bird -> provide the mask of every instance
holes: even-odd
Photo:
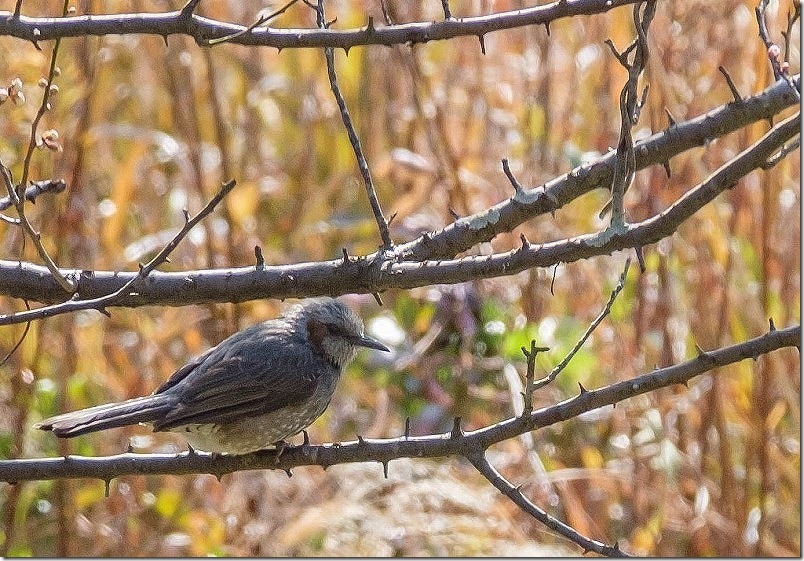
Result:
[[[235,333],[177,370],[153,394],[58,415],[42,421],[33,426],[64,438],[140,423],[151,425],[154,431],[169,431],[183,434],[192,449],[218,454],[238,455],[285,444],[285,439],[302,431],[320,417],[329,404],[344,368],[354,359],[358,346],[388,352],[386,345],[365,335],[361,318],[345,304],[330,298],[321,298],[294,306],[283,316],[257,324]]]

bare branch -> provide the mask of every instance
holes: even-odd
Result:
[[[399,45],[449,39],[464,36],[480,36],[491,32],[533,25],[541,25],[563,18],[607,12],[618,7],[632,4],[637,0],[575,0],[571,2],[556,2],[546,5],[479,16],[431,22],[413,22],[379,28],[367,28],[343,30],[323,29],[291,29],[257,28],[232,38],[229,42],[245,45],[283,48],[320,48],[327,47],[348,49],[360,45]],[[86,15],[64,18],[13,17],[7,12],[0,12],[0,35],[38,42],[68,37],[137,34],[165,37],[176,34],[186,35],[194,39],[211,40],[233,36],[246,30],[247,26],[213,20],[193,13],[195,3],[188,3],[193,9],[159,13],[146,13],[103,15]]]
[[[179,305],[208,302],[235,302],[268,297],[275,298],[379,292],[392,288],[410,288],[432,284],[451,283],[510,275],[535,267],[547,267],[655,243],[671,234],[701,208],[753,170],[758,169],[800,131],[800,113],[778,124],[754,144],[726,163],[701,184],[691,189],[664,211],[642,222],[630,224],[624,231],[608,236],[601,243],[600,232],[542,244],[531,244],[529,248],[519,247],[509,252],[436,261],[419,261],[387,259],[376,253],[363,258],[351,259],[349,267],[343,267],[343,258],[320,262],[265,267],[260,271],[251,266],[241,268],[203,271],[154,273],[147,284],[139,287],[136,294],[122,295],[114,300],[115,305],[130,306],[153,304]],[[0,261],[0,293],[32,299],[44,298],[42,268],[17,262]],[[81,292],[86,296],[88,290],[105,296],[130,280],[132,273],[95,272],[90,275],[77,271],[62,271],[80,277]],[[39,318],[37,310],[9,315],[0,315],[0,326]],[[479,225],[477,219],[470,221],[464,218],[449,227],[461,226],[467,236]],[[66,305],[60,311],[90,308]],[[489,212],[500,212],[494,206]]]
[[[560,372],[566,367],[588,338],[597,327],[610,312],[613,304],[617,297],[624,287],[625,282],[631,261],[630,256],[626,261],[624,269],[620,276],[617,284],[611,293],[608,301],[604,308],[599,314],[591,323],[583,335],[560,363],[554,367],[548,375],[542,379],[531,383],[531,391],[526,402],[531,402],[532,392],[537,390],[554,381]]]
[[[388,439],[365,439],[344,443],[287,447],[277,459],[277,450],[271,449],[240,456],[216,455],[200,452],[173,454],[125,454],[99,458],[71,456],[63,458],[0,460],[0,480],[11,483],[62,478],[92,478],[106,480],[129,474],[151,475],[209,473],[219,476],[236,471],[258,469],[275,469],[286,470],[305,465],[329,466],[338,464],[370,461],[386,463],[399,458],[427,458],[451,456],[466,456],[481,453],[493,445],[524,433],[560,423],[601,407],[613,405],[630,398],[676,384],[683,384],[703,373],[740,361],[757,357],[785,347],[799,347],[802,327],[796,326],[770,331],[753,339],[704,353],[682,363],[660,369],[598,389],[585,391],[575,397],[552,406],[535,411],[528,416],[517,416],[477,430],[464,432],[459,438],[454,438],[452,431],[437,435],[417,436],[406,435]]]
[[[585,553],[591,551],[609,557],[628,557],[625,553],[621,551],[617,545],[611,546],[591,539],[579,533],[575,529],[552,516],[537,506],[525,497],[520,490],[505,479],[488,461],[482,452],[467,455],[467,459],[491,484],[510,499],[525,512],[556,533],[565,537],[581,547]]]
[[[349,111],[338,84],[334,59],[334,49],[329,46],[324,49],[330,85],[338,106],[346,131],[354,152],[367,194],[370,205],[379,229],[383,249],[390,250],[393,246],[388,227],[388,223],[383,213],[377,197],[368,163],[362,150],[360,140],[353,125]],[[317,11],[318,24],[322,29],[327,27],[322,0],[319,0]]]
[[[800,99],[800,92],[796,87],[788,72],[788,68],[785,64],[787,61],[788,52],[786,52],[784,61],[780,60],[782,53],[781,48],[771,39],[765,18],[765,14],[770,0],[761,0],[755,10],[759,35],[766,48],[769,61],[774,75],[774,79],[778,81],[782,80],[786,82]],[[797,16],[788,16],[788,34]],[[797,9],[797,13],[800,14],[800,4]]]

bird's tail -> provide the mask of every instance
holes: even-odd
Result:
[[[59,415],[46,419],[34,425],[34,428],[51,431],[59,437],[72,437],[100,430],[156,421],[164,416],[174,404],[170,395],[156,394],[151,396],[140,397],[117,403],[106,404]]]

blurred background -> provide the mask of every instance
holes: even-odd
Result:
[[[58,54],[58,92],[39,130],[56,129],[61,151],[36,150],[31,166],[31,179],[64,178],[68,189],[26,207],[56,263],[67,268],[132,271],[156,252],[183,224],[182,208],[197,212],[224,180],[237,179],[237,189],[176,249],[162,271],[250,265],[258,244],[269,265],[321,260],[373,252],[381,242],[330,87],[322,51],[220,46],[204,50],[186,37],[109,36],[63,40]],[[460,459],[392,461],[387,481],[379,464],[300,468],[293,472],[243,472],[225,476],[122,477],[112,481],[107,499],[103,482],[88,480],[0,484],[0,551],[8,556],[337,555],[578,555],[580,551],[527,516]],[[800,362],[796,350],[786,350],[700,376],[687,387],[671,387],[493,447],[489,460],[533,501],[588,536],[642,555],[800,555]],[[356,48],[335,52],[339,81],[360,136],[396,243],[407,241],[512,196],[499,161],[506,157],[521,184],[534,187],[616,146],[619,128],[618,94],[627,76],[603,42],[608,37],[621,50],[634,38],[631,6],[553,24],[486,34],[484,56],[475,37],[410,46]],[[370,295],[343,298],[366,319],[368,332],[395,349],[391,356],[363,352],[344,377],[329,409],[309,430],[313,443],[401,435],[409,416],[413,435],[443,432],[461,415],[466,429],[478,429],[513,415],[525,364],[521,349],[532,339],[551,350],[538,356],[538,377],[562,359],[607,301],[628,256],[624,253],[503,278],[382,293],[382,309]],[[749,175],[660,243],[645,249],[646,273],[632,267],[625,289],[605,320],[555,383],[535,393],[536,408],[576,395],[579,382],[592,389],[693,357],[696,343],[707,350],[764,333],[770,316],[780,328],[800,321],[800,168],[796,154],[767,171]],[[0,458],[90,455],[184,451],[183,438],[135,427],[61,441],[30,426],[50,414],[151,393],[179,366],[234,331],[279,314],[290,303],[267,300],[234,305],[123,309],[58,316],[32,324],[21,346],[0,369]],[[666,128],[666,107],[678,121],[693,118],[733,99],[717,66],[725,66],[743,96],[760,92],[773,82],[751,1],[660,2],[650,33],[649,94],[635,138]],[[769,129],[762,121],[672,159],[670,179],[659,165],[640,172],[625,199],[631,222],[659,212]],[[25,103],[0,105],[0,159],[18,178],[53,47],[0,37],[0,85],[21,78]],[[521,232],[534,244],[605,228],[597,216],[608,195],[601,190],[470,251],[483,254],[518,247]],[[338,29],[384,21],[379,2],[339,0],[325,4]],[[198,14],[247,25],[281,3],[201,2]],[[180,7],[180,2],[80,1],[76,13],[160,12]],[[394,23],[442,19],[441,2],[387,1]],[[41,262],[18,228],[0,222],[1,258]],[[485,14],[529,5],[522,1],[451,1],[453,16]],[[315,27],[315,14],[301,3],[271,22],[274,27]],[[778,42],[792,3],[771,1],[767,24]],[[62,2],[24,3],[23,14],[59,16]],[[0,328],[1,354],[11,350],[25,326]],[[791,73],[799,72],[799,25],[792,36]],[[23,302],[0,298],[0,314],[24,309]]]

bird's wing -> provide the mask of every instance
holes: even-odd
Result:
[[[248,330],[237,334],[208,353],[199,361],[194,361],[187,372],[183,366],[171,379],[181,374],[179,381],[167,381],[159,391],[169,391],[177,397],[176,406],[154,425],[154,430],[167,430],[181,425],[201,423],[226,423],[245,416],[256,416],[305,401],[314,393],[319,375],[332,367],[309,350],[304,342],[285,333],[280,337],[273,333]]]

